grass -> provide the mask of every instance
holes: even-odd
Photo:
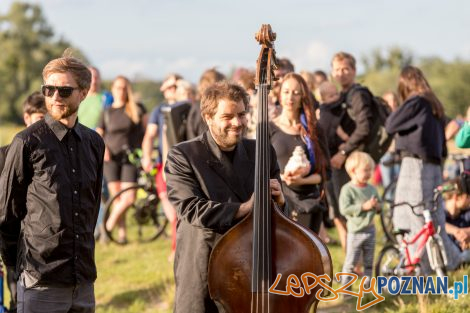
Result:
[[[96,313],[168,313],[172,312],[174,296],[173,264],[167,261],[170,250],[170,239],[166,237],[147,244],[137,243],[131,243],[123,247],[112,243],[106,245],[97,243],[96,252],[96,260],[98,271],[98,278],[95,285],[95,291],[97,306]],[[422,296],[421,305],[416,296],[396,296],[384,295],[387,300],[363,311],[372,313],[387,312],[409,313],[413,312],[428,313],[462,313],[467,312],[470,305],[470,296],[454,300],[445,296]],[[326,303],[320,303],[317,312],[332,313],[355,312],[356,298],[352,298],[344,301],[338,300]],[[344,255],[340,246],[328,246],[333,260],[334,273],[341,271]],[[468,268],[464,268],[450,274],[449,279],[450,286],[455,281],[463,281],[463,275],[468,275]],[[383,244],[383,235],[378,227],[376,255]],[[337,232],[333,229],[328,231],[330,236],[337,239]],[[363,304],[372,301],[374,297],[368,296],[363,300]],[[9,294],[5,292],[5,303],[8,303]],[[336,290],[340,285],[334,282],[333,286]]]
[[[173,295],[174,291],[173,266],[167,259],[170,252],[170,240],[166,238],[159,239],[147,244],[131,243],[125,246],[120,246],[111,243],[107,245],[97,244],[96,259],[98,270],[98,278],[96,282],[95,289],[97,304],[97,313],[124,312],[128,313],[137,312],[158,312],[167,313],[172,312]]]
[[[387,294],[383,294],[386,300],[363,311],[373,313],[385,312],[390,313],[409,313],[413,312],[420,313],[462,313],[467,312],[470,305],[470,296],[460,297],[458,301],[443,295],[436,295],[422,296],[410,295],[394,296]],[[356,312],[356,298],[352,297],[344,301],[336,300],[336,301],[320,303],[317,312],[332,312],[337,313]],[[329,246],[329,250],[333,260],[334,273],[342,271],[342,260],[344,260],[344,254],[339,246]],[[377,215],[376,222],[377,232],[376,257],[385,243],[385,236],[380,226],[379,218]],[[468,274],[468,266],[456,271],[449,273],[449,286],[453,285],[453,281],[463,281],[463,276]],[[374,296],[368,294],[361,303],[364,304],[374,300]],[[331,229],[327,231],[331,237],[337,239],[337,233],[335,229]],[[353,288],[354,292],[358,290],[359,283],[356,283]],[[337,282],[332,285],[336,289],[340,286]]]
[[[172,264],[167,259],[170,252],[170,242],[168,238],[159,239],[154,242],[147,244],[132,243],[126,246],[118,246],[114,244],[103,245],[97,244],[96,257],[99,276],[96,283],[97,313],[126,312],[126,313],[149,312],[171,313],[174,297],[174,285]],[[470,296],[464,297],[457,300],[453,300],[445,296],[421,296],[422,301],[418,301],[417,296],[395,296],[385,295],[386,300],[364,311],[367,312],[397,312],[402,313],[419,312],[460,313],[467,312],[470,305]],[[355,312],[356,298],[352,298],[345,301],[338,300],[327,303],[320,303],[317,312]],[[341,271],[344,255],[340,246],[328,246],[333,260],[334,273]],[[464,275],[468,275],[468,267],[450,274],[448,283],[453,285],[453,281],[461,281]],[[383,234],[378,226],[376,255],[383,244]],[[337,239],[336,229],[327,230],[333,238]],[[368,296],[363,300],[363,304],[373,300],[373,296]],[[334,283],[334,288],[340,287],[338,283]]]
[[[166,313],[172,312],[174,296],[173,264],[167,261],[170,253],[170,238],[160,238],[155,241],[147,244],[131,243],[125,246],[97,244],[96,251],[96,260],[98,271],[98,278],[95,285],[95,292],[97,304],[96,313],[145,313],[149,312]],[[388,312],[409,313],[413,312],[428,313],[462,313],[467,312],[470,305],[470,296],[454,300],[445,296],[424,296],[419,299],[415,296],[395,296],[385,295],[386,300],[364,311],[367,312]],[[356,298],[352,298],[345,301],[338,300],[326,303],[320,303],[317,312],[355,312]],[[2,125],[0,133],[0,145],[8,144],[16,133],[24,128],[20,126],[8,126]],[[344,255],[340,246],[328,246],[333,260],[334,273],[341,272]],[[449,284],[463,279],[463,275],[468,275],[468,268],[464,268],[449,274]],[[376,256],[384,243],[384,237],[377,220],[377,239]],[[331,237],[337,239],[336,229],[331,229],[327,231]],[[9,294],[5,291],[5,303],[9,302]],[[363,303],[373,300],[371,297],[367,297]],[[335,289],[340,286],[335,282],[333,286]]]
[[[1,125],[0,130],[0,146],[3,146],[9,144],[13,138],[15,134],[24,129],[24,126],[18,125],[8,124],[6,125]]]

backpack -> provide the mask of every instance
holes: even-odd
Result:
[[[376,163],[378,163],[380,159],[387,151],[393,140],[393,135],[388,134],[385,129],[385,122],[391,111],[387,103],[380,97],[374,96],[367,87],[359,85],[354,85],[348,94],[360,91],[368,93],[372,101],[372,113],[374,117],[372,123],[369,134],[362,148],[364,152],[368,153],[373,158]],[[346,101],[343,107],[344,111],[343,116],[347,116],[350,120],[354,121],[355,119],[351,112],[351,107]]]

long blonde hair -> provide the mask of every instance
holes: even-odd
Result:
[[[134,98],[132,87],[130,82],[129,79],[124,76],[120,75],[114,79],[113,84],[113,86],[115,82],[119,80],[124,80],[126,84],[126,95],[125,112],[128,117],[134,122],[132,123],[138,124],[140,121],[141,117],[139,113],[139,108]]]

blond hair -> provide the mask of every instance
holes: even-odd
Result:
[[[345,168],[349,176],[351,177],[353,173],[354,169],[358,168],[361,165],[369,165],[372,169],[375,167],[375,163],[371,156],[368,154],[364,152],[358,151],[354,151],[356,152],[351,153],[347,159],[345,163]]]
[[[70,73],[76,82],[78,86],[81,90],[87,90],[87,92],[90,87],[91,81],[91,73],[87,66],[84,65],[79,59],[72,57],[65,56],[63,57],[57,58],[50,61],[44,68],[42,74],[44,82],[51,74],[58,73]]]
[[[340,61],[340,62],[345,60],[350,66],[353,70],[356,70],[356,61],[353,55],[349,53],[342,51],[335,54],[332,59],[331,65],[333,65],[333,62],[336,61]]]
[[[134,124],[138,124],[140,122],[139,107],[136,101],[135,101],[133,92],[132,87],[130,81],[127,77],[120,75],[114,79],[114,80],[112,84],[113,86],[115,82],[119,80],[123,80],[126,84],[126,95],[127,97],[125,105],[125,112],[128,117],[132,120]]]

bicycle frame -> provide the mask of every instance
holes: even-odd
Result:
[[[429,238],[433,236],[436,232],[433,222],[432,220],[426,222],[418,233],[413,236],[410,240],[403,238],[401,243],[404,248],[405,254],[405,263],[404,265],[407,271],[410,273],[416,265],[420,263],[423,254],[426,247],[426,244]],[[425,236],[419,241],[418,247],[413,255],[413,259],[410,255],[409,246],[416,243],[421,236]]]

